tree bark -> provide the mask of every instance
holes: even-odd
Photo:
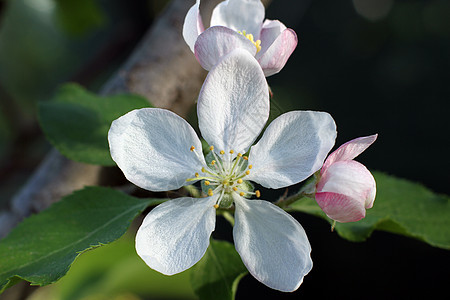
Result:
[[[188,10],[195,2],[194,0],[173,0],[157,19],[128,59],[115,75],[104,85],[100,92],[101,95],[111,95],[119,93],[135,93],[146,97],[154,106],[169,109],[182,116],[186,115],[194,104],[207,72],[202,69],[182,37],[182,28],[185,16]],[[63,157],[56,149],[52,149],[24,186],[11,201],[10,210],[0,212],[0,238],[6,236],[13,227],[24,218],[33,213],[39,212],[70,193],[89,185],[96,185],[100,184],[102,167],[75,162]],[[213,8],[220,0],[202,1],[202,15],[209,16]],[[264,5],[268,5],[272,0],[263,0]],[[205,26],[209,26],[207,18],[204,18]]]

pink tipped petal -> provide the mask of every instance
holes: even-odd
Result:
[[[284,24],[277,20],[272,20],[266,19],[264,23],[262,28],[260,37],[261,43],[261,50],[257,53],[256,57],[257,59],[262,56],[277,38],[286,28]]]
[[[200,130],[204,139],[218,151],[223,150],[227,153],[232,149],[237,153],[245,153],[257,137],[263,128],[269,116],[269,95],[267,82],[257,61],[248,51],[241,49],[236,49],[229,54],[210,71],[199,94],[197,110]]]
[[[195,54],[199,62],[203,68],[209,71],[226,55],[237,48],[241,48],[246,50],[254,56],[256,53],[256,47],[250,40],[233,30],[222,26],[215,26],[209,28],[199,36],[195,44]]]
[[[358,162],[351,160],[349,161],[342,161],[336,162],[329,167],[325,173],[323,173],[317,186],[316,200],[324,211],[328,215],[333,219],[340,222],[349,222],[361,219],[365,215],[361,211],[372,207],[375,198],[376,190],[376,184],[372,175],[366,167]]]
[[[220,3],[214,8],[211,19],[211,26],[225,26],[236,31],[241,31],[245,30],[247,34],[253,34],[255,40],[259,39],[261,28],[265,14],[265,9],[260,0],[228,0]]]
[[[378,135],[377,134],[369,136],[354,139],[340,146],[339,148],[329,155],[323,166],[322,171],[323,173],[332,163],[339,161],[345,161],[352,160],[364,151],[376,140]]]
[[[216,212],[214,207],[217,197],[197,198],[184,197],[167,201],[154,208],[145,218],[136,235],[136,251],[149,267],[165,275],[171,275],[179,273],[191,267],[201,259],[208,248],[210,236],[215,227]]]
[[[193,53],[194,51],[194,46],[198,36],[203,32],[204,28],[199,9],[200,4],[200,0],[197,0],[195,4],[190,8],[185,18],[183,26],[183,31],[182,33],[185,40]]]
[[[333,164],[329,167],[325,173],[323,173],[317,188],[317,192],[333,192],[360,199],[364,202],[366,198],[368,198],[375,185],[375,181],[369,170],[359,162],[351,160],[352,161],[340,161]]]
[[[316,193],[316,200],[322,210],[326,213],[328,217],[334,220],[342,223],[349,222],[355,222],[360,220],[365,217],[365,210],[364,205],[362,202],[351,197],[340,194],[328,192],[324,192],[320,193]]]
[[[295,49],[297,45],[298,41],[296,33],[291,29],[285,29],[276,39],[265,52],[261,54],[258,60],[263,70],[266,77],[278,73],[284,66],[292,53]]]
[[[291,292],[297,289],[302,283],[304,276],[308,274],[312,267],[312,261],[310,256],[311,248],[305,232],[301,225],[290,215],[280,208],[267,201],[261,200],[247,200],[235,195],[236,210],[235,215],[235,225],[233,229],[233,235],[236,249],[250,273],[259,281],[271,288],[285,292]]]

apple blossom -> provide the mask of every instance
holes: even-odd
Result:
[[[185,120],[168,110],[157,108],[147,108],[131,111],[113,122],[108,135],[111,155],[128,180],[145,189],[153,191],[173,190],[198,181],[206,188],[207,198],[184,197],[170,200],[154,208],[145,218],[136,235],[136,249],[141,258],[152,268],[166,275],[182,272],[197,263],[206,252],[211,234],[215,227],[216,208],[228,209],[234,202],[235,211],[234,240],[236,249],[250,273],[257,279],[269,287],[282,291],[296,290],[312,267],[309,241],[302,227],[293,217],[277,206],[267,201],[247,199],[253,196],[259,197],[261,193],[248,187],[250,180],[269,188],[280,188],[295,184],[305,179],[320,169],[327,154],[334,144],[336,133],[335,123],[329,114],[323,112],[293,111],[281,115],[270,124],[258,142],[253,146],[269,117],[269,99],[267,82],[258,63],[252,55],[241,49],[236,49],[215,66],[208,75],[199,96],[197,108],[200,132],[209,145],[211,160],[208,164],[203,155],[201,142],[194,130]]]
[[[215,65],[227,54],[237,48],[245,49],[255,56],[264,72],[265,76],[269,76],[278,73],[284,66],[297,45],[297,35],[292,29],[288,29],[284,24],[277,20],[264,20],[265,10],[260,0],[227,0],[220,3],[214,8],[211,18],[210,26],[205,31],[199,10],[200,0],[197,0],[195,5],[191,7],[186,16],[183,28],[183,37],[204,69],[209,71]]]
[[[365,217],[366,209],[372,208],[376,193],[376,185],[375,180],[369,170],[363,165],[353,159],[369,147],[376,140],[377,134],[371,136],[356,138],[342,145],[327,158],[320,172],[320,178],[316,186],[316,201],[325,213],[332,219],[339,222],[352,222],[357,221]]]

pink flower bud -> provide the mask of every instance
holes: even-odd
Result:
[[[366,209],[372,208],[376,193],[376,183],[370,171],[363,165],[353,159],[369,147],[377,139],[377,134],[373,135],[354,139],[344,144],[331,154],[327,158],[320,172],[320,178],[316,186],[316,201],[324,212],[332,219],[339,222],[351,222],[358,221],[365,217]]]

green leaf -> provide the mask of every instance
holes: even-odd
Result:
[[[112,121],[132,110],[149,106],[149,102],[143,97],[129,94],[117,95],[109,97],[101,97],[87,91],[80,86],[75,84],[66,84],[59,89],[52,101],[39,103],[38,110],[39,121],[44,132],[51,143],[65,156],[75,161],[106,166],[113,166],[114,163],[110,156],[107,135]]]
[[[231,300],[235,298],[238,283],[243,276],[248,273],[233,245],[224,241],[216,241],[211,239],[211,243],[204,257],[191,269],[191,284],[194,291],[200,299]]]
[[[380,172],[372,172],[377,183],[377,194],[373,208],[367,210],[366,217],[360,221],[349,223],[337,223],[335,228],[340,236],[351,241],[363,241],[367,239],[374,230],[381,230],[419,239],[433,246],[446,249],[450,249],[450,197],[446,195],[442,195],[436,194],[419,184],[384,174]],[[290,205],[292,209],[323,217],[331,222],[312,199],[304,198]]]
[[[132,220],[148,206],[160,203],[165,199],[137,199],[114,190],[101,187],[88,187],[64,198],[39,214],[29,217],[21,223],[4,239],[0,241],[0,292],[20,278],[28,281],[33,285],[46,285],[54,282],[66,274],[75,258],[84,251],[109,243],[117,239],[125,233]]]
[[[38,289],[33,293],[32,300],[85,300],[136,299],[197,299],[190,285],[190,270],[170,276],[164,275],[148,267],[136,253],[134,240],[135,234],[129,230],[124,236],[112,243],[88,252],[77,258],[66,275],[54,284]]]
[[[81,36],[88,33],[91,30],[98,29],[105,25],[106,21],[106,17],[98,3],[98,1],[86,0],[56,0],[56,10],[54,14],[59,24],[69,33],[76,36]]]

